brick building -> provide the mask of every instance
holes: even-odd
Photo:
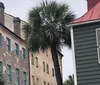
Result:
[[[4,10],[5,9],[4,4],[0,2],[0,79],[3,79],[7,85],[29,85],[29,71],[28,60],[28,56],[25,43],[23,39],[22,38],[20,27],[21,27],[22,22],[18,17],[14,17],[5,13]]]
[[[22,30],[23,26],[26,22],[17,17],[15,17],[4,12],[4,10],[5,8],[3,3],[1,1],[0,4],[0,77],[2,80],[2,77],[7,84],[8,85],[57,85],[56,81],[55,72],[54,68],[51,53],[49,48],[46,52],[41,52],[34,54],[30,52],[28,53],[24,39],[24,34]],[[63,56],[58,50],[58,55],[59,63],[61,70],[61,74],[62,72],[62,56]]]

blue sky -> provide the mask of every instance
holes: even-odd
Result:
[[[40,4],[41,1],[44,1],[42,0],[0,0],[2,2],[5,4],[5,9],[6,13],[10,14],[14,16],[19,17],[23,20],[27,21],[28,12],[31,8],[36,6]],[[70,9],[75,13],[77,18],[83,15],[87,10],[87,1],[85,0],[55,0],[59,3],[68,3],[70,5]],[[72,54],[72,50],[64,47],[62,50],[63,55],[64,53],[63,62],[63,80],[67,79],[69,77],[67,76],[73,73],[73,65]],[[51,0],[47,0],[49,1]]]

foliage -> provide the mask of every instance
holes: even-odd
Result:
[[[74,85],[74,76],[72,75],[73,76],[70,75],[68,80],[65,80],[64,84],[62,85]]]
[[[45,50],[46,48],[51,47],[52,44],[55,43],[56,43],[57,48],[61,48],[61,46],[65,46],[66,45],[70,47],[71,45],[70,33],[69,29],[66,25],[71,21],[74,19],[74,13],[69,10],[69,6],[66,4],[59,4],[54,1],[49,2],[49,4],[46,0],[46,2],[41,3],[41,6],[37,6],[37,7],[31,9],[29,12],[28,24],[24,25],[23,29],[25,33],[25,37],[27,42],[28,47],[31,51],[35,52],[39,51],[39,49]]]
[[[33,52],[38,52],[40,50],[44,51],[49,48],[51,48],[52,59],[54,64],[55,72],[57,83],[58,85],[62,85],[62,79],[59,65],[58,60],[57,51],[59,48],[60,50],[62,46],[67,46],[71,47],[70,30],[68,26],[67,28],[67,24],[73,20],[75,16],[74,17],[73,11],[72,13],[69,9],[69,5],[65,4],[61,4],[61,3],[59,4],[55,1],[47,2],[47,0],[44,3],[44,0],[41,4],[41,5],[31,9],[29,12],[28,23],[24,25],[23,29],[24,31],[27,44],[28,49]]]

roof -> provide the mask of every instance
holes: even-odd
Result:
[[[97,4],[91,9],[87,12],[81,17],[77,19],[76,19],[69,24],[71,24],[80,23],[88,21],[99,20],[100,20],[100,2]]]

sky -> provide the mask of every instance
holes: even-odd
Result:
[[[37,6],[41,5],[39,4],[44,0],[0,0],[0,1],[4,3],[5,7],[5,12],[16,17],[19,17],[23,20],[27,21],[28,13],[31,8]],[[63,56],[64,54],[63,61],[63,81],[66,79],[68,79],[68,76],[74,73],[73,66],[73,61],[72,50],[65,47],[62,49]],[[72,11],[76,14],[76,18],[78,18],[84,14],[87,10],[87,1],[85,0],[56,0],[56,2],[61,3],[67,3],[70,7],[71,11]],[[51,0],[47,0],[49,1]]]

